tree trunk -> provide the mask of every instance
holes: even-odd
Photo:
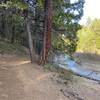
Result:
[[[15,33],[14,29],[15,31],[15,26],[12,27],[12,32],[11,41],[12,45],[15,41]]]
[[[50,49],[51,45],[51,37],[52,23],[52,0],[45,0],[45,5],[44,6],[45,12],[45,16],[44,29],[44,35],[43,44],[43,48],[40,56],[39,63],[40,64],[45,64],[47,61],[48,53]]]
[[[14,20],[12,15],[12,18],[11,23],[12,21],[11,25],[12,23],[11,27],[12,25],[11,30],[12,34],[11,35],[11,43],[13,44],[15,41],[15,25]]]
[[[27,16],[26,21],[27,34],[28,38],[27,36],[28,40],[27,38],[29,45],[29,50],[30,54],[31,62],[34,63],[35,57],[35,53],[33,49],[33,43],[32,36],[30,28],[30,22]]]

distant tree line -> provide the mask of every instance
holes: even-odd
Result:
[[[79,52],[80,51],[91,53],[100,54],[100,19],[96,19],[92,20],[89,18],[88,17],[87,24],[85,26],[84,25],[82,29],[78,31],[78,37],[79,39],[77,48]]]

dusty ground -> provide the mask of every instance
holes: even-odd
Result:
[[[68,83],[70,84],[65,85],[61,83],[57,83],[56,78],[55,76],[54,78],[55,73],[44,71],[42,67],[35,64],[30,64],[29,58],[25,57],[12,56],[8,55],[0,55],[0,100],[100,100],[100,84],[99,84],[96,82],[75,76],[74,75],[74,79],[73,83]],[[98,62],[97,65],[100,71],[99,65]]]
[[[91,54],[87,53],[88,54],[84,53],[76,53],[75,56],[78,56],[81,62],[82,67],[89,69],[96,70],[96,71],[100,71],[100,55]]]
[[[57,83],[52,81],[51,82],[51,78],[53,74],[50,72],[44,72],[44,70],[39,66],[35,64],[30,64],[30,62],[28,58],[24,57],[20,57],[5,55],[4,55],[0,57],[0,100],[68,100],[68,98],[67,98],[62,94],[60,90],[62,87],[61,85],[57,85]]]

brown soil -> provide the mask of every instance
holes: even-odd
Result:
[[[0,55],[0,100],[99,100],[100,98],[100,84],[99,84],[96,82],[75,76],[74,77],[73,83],[69,82],[66,86],[62,83],[58,83],[57,79],[58,80],[62,81],[62,80],[56,77],[56,73],[52,72],[44,71],[44,69],[36,64],[31,64],[28,57],[21,57],[14,55],[13,56],[9,55]],[[98,63],[97,64],[99,67]]]
[[[42,67],[35,64],[31,64],[28,58],[26,57],[21,57],[6,55],[1,55],[0,58],[0,100],[70,100],[64,96],[61,92],[60,90],[62,87],[63,86],[59,85],[55,82],[51,80],[51,78],[53,75],[54,74],[50,72],[46,72],[41,68]]]

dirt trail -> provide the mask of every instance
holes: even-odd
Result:
[[[52,81],[51,82],[51,78],[53,74],[48,72],[44,72],[42,68],[39,66],[35,64],[30,64],[30,61],[28,61],[29,59],[25,57],[19,57],[21,58],[14,56],[4,55],[0,57],[0,100],[70,100],[62,94],[60,90],[62,87],[61,85],[57,85],[57,83]]]
[[[100,84],[97,83],[93,81],[83,78],[76,76],[74,76],[74,82],[66,85],[59,83],[57,83],[55,76],[54,78],[55,73],[51,72],[44,71],[42,67],[35,64],[31,64],[28,57],[19,57],[15,55],[16,56],[4,55],[0,55],[0,100],[100,100]],[[92,62],[94,65],[95,63],[94,61],[94,63]],[[91,65],[92,64],[88,65],[91,66]],[[89,67],[87,66],[86,66],[84,67]],[[99,67],[98,63],[97,64]],[[97,68],[99,68],[98,66]]]

